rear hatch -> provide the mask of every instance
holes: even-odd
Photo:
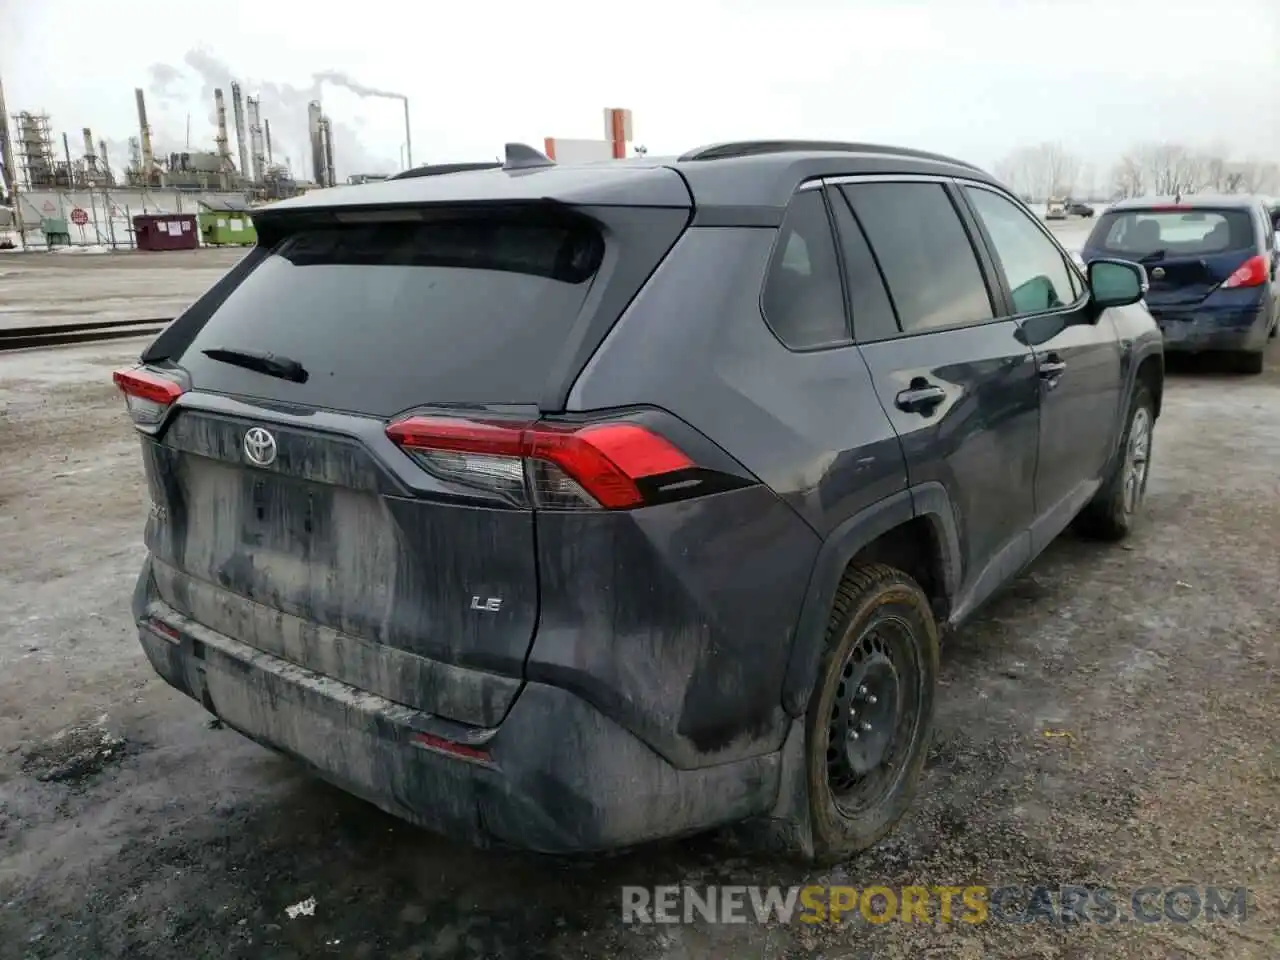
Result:
[[[270,249],[206,318],[178,321],[147,355],[138,376],[176,383],[181,395],[151,428],[141,399],[144,454],[154,505],[146,534],[158,596],[184,616],[277,656],[406,705],[462,722],[488,726],[499,722],[517,693],[540,610],[533,512],[524,497],[520,461],[487,460],[465,444],[419,457],[389,423],[535,423],[575,374],[577,359],[588,353],[687,224],[688,210],[537,205],[368,210],[330,216],[264,217],[259,229]]]
[[[1257,253],[1253,220],[1247,209],[1220,209],[1175,205],[1107,212],[1099,220],[1086,246],[1086,257],[1115,257],[1136,261],[1145,267],[1151,284],[1146,299],[1150,308],[1183,308],[1200,304]]]

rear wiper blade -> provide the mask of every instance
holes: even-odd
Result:
[[[309,374],[299,361],[285,356],[264,352],[218,347],[202,350],[204,355],[214,360],[238,366],[274,377],[298,383],[307,383]]]

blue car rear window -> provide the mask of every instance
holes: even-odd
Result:
[[[1090,237],[1089,248],[1121,257],[1136,258],[1160,252],[1162,257],[1201,256],[1253,249],[1257,244],[1253,219],[1247,210],[1191,208],[1185,209],[1158,209],[1152,208],[1108,212],[1101,217]]]

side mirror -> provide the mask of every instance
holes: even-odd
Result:
[[[1090,262],[1087,269],[1090,290],[1095,303],[1101,308],[1125,306],[1138,302],[1143,298],[1149,286],[1145,269],[1139,264],[1128,261],[1109,259],[1098,259]]]

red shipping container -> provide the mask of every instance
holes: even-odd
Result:
[[[195,215],[181,214],[155,214],[133,216],[133,223],[137,248],[141,250],[155,251],[187,249],[195,249],[200,245]]]

